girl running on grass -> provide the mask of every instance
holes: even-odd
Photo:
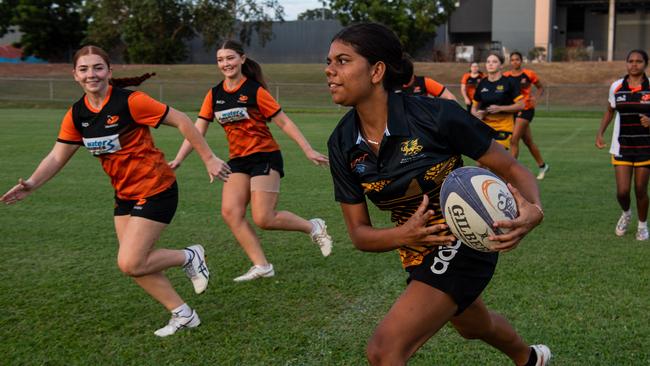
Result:
[[[205,262],[203,246],[197,244],[181,250],[153,248],[158,239],[173,217],[178,203],[178,190],[174,173],[165,160],[162,152],[155,147],[150,128],[164,124],[177,128],[199,153],[206,167],[211,182],[215,178],[227,181],[230,171],[228,165],[214,155],[204,139],[186,115],[153,99],[143,92],[123,89],[123,86],[139,85],[144,78],[113,79],[110,61],[106,52],[96,46],[85,46],[76,52],[73,58],[73,77],[85,93],[65,114],[56,143],[53,148],[27,180],[19,179],[19,183],[0,198],[5,204],[12,204],[24,199],[56,175],[82,145],[99,159],[115,190],[114,221],[119,247],[116,261],[121,271],[130,277],[151,296],[172,313],[170,323],[154,332],[157,336],[166,337],[183,328],[192,328],[201,324],[198,315],[178,294],[163,272],[170,267],[183,267],[193,284],[196,293],[203,293],[208,285],[209,272]]]
[[[489,311],[480,296],[493,275],[498,257],[497,252],[483,253],[464,245],[449,233],[437,201],[442,181],[451,171],[463,165],[461,155],[472,157],[511,183],[520,216],[513,220],[497,222],[496,226],[512,230],[507,234],[494,236],[499,252],[515,249],[523,237],[542,221],[543,214],[535,178],[500,145],[494,142],[494,131],[468,113],[455,102],[437,98],[419,98],[391,92],[410,77],[408,59],[397,36],[389,29],[377,23],[352,25],[340,31],[331,42],[325,71],[333,102],[352,108],[334,129],[328,143],[335,198],[340,204],[351,240],[359,250],[371,252],[399,251],[403,266],[409,274],[406,288],[376,329],[367,346],[367,358],[372,365],[404,365],[423,344],[449,322],[467,339],[480,339],[501,351],[516,365],[547,365],[552,354],[545,345],[528,346],[503,316]],[[390,228],[373,227],[365,197],[382,210],[389,210],[397,226]]]
[[[273,122],[302,149],[306,157],[316,165],[328,165],[327,157],[313,149],[294,122],[288,117],[267,90],[260,65],[246,55],[239,43],[229,40],[221,44],[217,51],[217,66],[224,76],[224,80],[207,92],[195,125],[204,136],[211,122],[216,121],[224,128],[229,146],[230,159],[228,163],[233,172],[223,188],[221,212],[222,216],[253,265],[246,273],[233,280],[237,282],[248,281],[263,277],[272,277],[275,273],[273,265],[267,260],[258,237],[246,217],[247,207],[250,203],[253,222],[261,229],[297,231],[310,235],[312,241],[319,246],[323,256],[328,256],[332,248],[332,239],[327,233],[325,222],[319,218],[307,220],[291,212],[276,210],[280,188],[280,180],[284,175],[282,153],[268,126],[268,122]],[[170,166],[175,170],[192,150],[193,146],[185,140]]]

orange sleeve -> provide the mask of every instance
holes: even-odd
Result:
[[[466,84],[468,79],[469,79],[470,75],[469,73],[465,73],[462,77],[460,83],[462,84]]]
[[[204,99],[199,113],[198,117],[210,122],[214,121],[214,115],[212,95],[212,90],[209,90]]]
[[[63,118],[57,140],[59,142],[71,144],[82,144],[82,136],[80,132],[75,128],[72,117],[72,109],[70,107]]]
[[[443,85],[432,79],[428,78],[425,77],[425,87],[427,91],[427,94],[432,95],[436,97],[440,97],[444,91],[445,89],[444,85]]]
[[[535,72],[531,70],[527,70],[527,73],[532,85],[533,83],[534,85],[538,84],[540,81],[540,80],[538,76]]]
[[[281,107],[265,88],[259,87],[257,91],[257,100],[258,108],[262,114],[266,118],[271,118],[278,114],[281,110]]]
[[[512,71],[505,71],[504,73],[503,71],[503,76],[508,77],[510,77],[512,73],[510,72]]]
[[[145,125],[157,128],[166,116],[170,107],[152,98],[143,92],[139,91],[135,91],[128,97],[128,104],[130,112],[136,123]]]

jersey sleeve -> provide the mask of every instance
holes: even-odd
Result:
[[[328,148],[330,164],[330,170],[333,180],[335,200],[341,203],[352,204],[356,204],[365,202],[365,197],[361,185],[351,171],[343,153],[339,143],[336,143],[333,135],[328,142]]]
[[[528,77],[531,83],[531,84],[535,85],[539,83],[540,81],[539,77],[538,76],[534,71],[530,70],[526,70],[527,72]]]
[[[482,83],[482,79],[477,85],[476,91],[475,92],[473,96],[473,103],[480,104],[482,101],[481,94],[479,91],[481,90],[483,82]]]
[[[214,106],[212,94],[212,90],[209,90],[206,95],[204,99],[199,112],[198,117],[207,121],[212,122],[214,119],[214,110],[213,106]]]
[[[269,119],[273,117],[278,114],[281,110],[280,106],[267,90],[262,87],[258,87],[256,99],[257,99],[258,108],[262,114],[265,118]]]
[[[611,108],[614,109],[616,108],[615,94],[619,84],[619,82],[618,80],[611,84],[609,91],[608,100],[608,101]]]
[[[440,97],[444,91],[445,90],[445,86],[430,78],[425,78],[425,86],[427,93],[427,94],[432,95],[436,97]]]
[[[442,105],[437,118],[440,124],[440,132],[445,138],[452,150],[458,153],[469,157],[475,160],[479,159],[489,148],[493,139],[496,134],[492,128],[463,109],[456,102],[447,102]]]
[[[152,98],[144,92],[136,91],[128,97],[128,104],[130,112],[136,123],[145,125],[156,128],[160,125],[167,115],[170,107]]]
[[[64,117],[61,124],[59,133],[56,141],[69,144],[82,145],[82,136],[80,132],[76,129],[73,122],[72,113],[72,108],[69,108]]]
[[[469,79],[470,75],[469,73],[465,73],[462,77],[460,81],[460,84],[467,84],[467,80]]]

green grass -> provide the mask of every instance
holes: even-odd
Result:
[[[177,215],[158,243],[162,247],[179,248],[198,241],[206,247],[213,276],[207,293],[197,297],[179,268],[167,272],[180,294],[201,314],[202,327],[160,340],[151,333],[168,320],[168,314],[129,279],[121,274],[115,265],[116,243],[112,221],[112,189],[97,160],[81,149],[60,174],[23,202],[9,207],[0,207],[0,365],[128,365],[363,365],[366,340],[404,287],[405,276],[395,252],[374,254],[355,251],[347,236],[338,205],[334,202],[329,171],[312,166],[283,134],[272,129],[283,149],[287,176],[283,179],[279,207],[306,217],[323,216],[337,244],[330,258],[322,258],[317,248],[302,234],[283,232],[260,232],[263,245],[277,272],[276,277],[237,285],[231,279],[248,269],[249,262],[218,215],[220,184],[209,185],[198,157],[191,155],[178,173],[181,196]],[[545,222],[528,236],[516,251],[502,255],[494,278],[483,296],[489,307],[505,315],[529,343],[546,343],[551,347],[557,365],[647,365],[650,361],[648,346],[650,326],[648,243],[635,242],[633,232],[620,239],[612,233],[619,211],[614,195],[614,179],[607,152],[596,150],[593,142],[599,119],[597,114],[541,114],[532,124],[536,140],[552,169],[540,186],[546,213]],[[64,110],[4,109],[0,111],[0,190],[5,191],[21,176],[27,177],[53,145]],[[483,343],[465,341],[447,326],[414,356],[411,365],[509,365],[507,358]],[[325,151],[325,141],[339,118],[339,114],[291,114],[316,148]],[[164,126],[154,132],[157,145],[173,157],[182,139],[176,130]],[[223,131],[213,126],[208,135],[210,144],[220,156],[227,155]],[[372,210],[373,222],[379,226],[389,225],[387,214]],[[533,168],[529,154],[524,149],[521,162]]]

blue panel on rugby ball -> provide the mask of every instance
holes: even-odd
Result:
[[[505,183],[498,177],[486,169],[475,167],[461,167],[451,172],[443,183],[440,193],[440,205],[447,223],[452,233],[464,243],[476,250],[487,252],[491,251],[492,241],[488,240],[488,236],[494,234],[495,230],[492,226],[495,221],[510,220],[515,218],[518,214],[515,200]],[[506,233],[506,229],[496,229],[497,234]]]

